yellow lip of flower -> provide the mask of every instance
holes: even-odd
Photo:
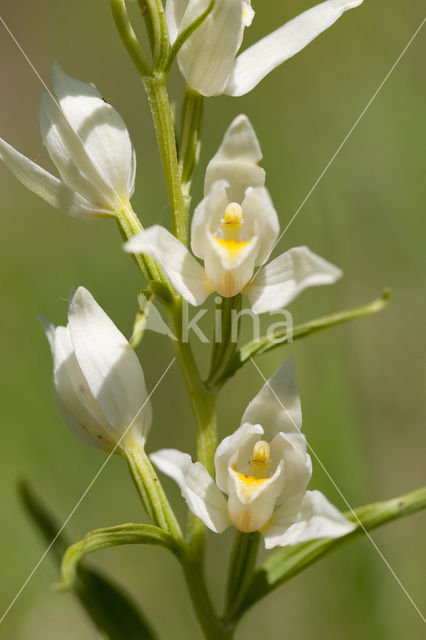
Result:
[[[271,464],[270,451],[270,446],[268,442],[261,440],[256,442],[253,448],[252,457],[249,461],[250,464],[253,468],[256,475],[247,475],[236,470],[236,462],[232,467],[242,486],[241,487],[242,493],[245,499],[249,499],[258,487],[268,480],[268,477],[265,477]]]
[[[267,478],[259,478],[253,475],[246,475],[237,471],[236,470],[236,463],[232,467],[237,477],[240,482],[240,488],[242,496],[245,500],[249,500],[253,494],[259,486],[266,482]]]

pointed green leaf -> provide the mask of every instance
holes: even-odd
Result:
[[[150,525],[140,524],[124,524],[113,527],[95,530],[89,533],[80,541],[70,546],[64,555],[61,567],[63,582],[59,587],[61,589],[67,589],[71,587],[75,576],[78,562],[86,555],[95,551],[106,548],[123,545],[136,544],[147,544],[161,546],[168,549],[178,556],[179,551],[179,547],[172,536],[158,527]]]
[[[77,569],[77,573],[73,588],[75,594],[98,630],[108,640],[158,640],[158,636],[149,623],[137,604],[118,586],[95,570],[88,569],[81,562]],[[59,566],[62,557],[68,545],[66,538],[62,531],[58,536],[60,525],[41,502],[27,484],[22,483],[19,488],[23,504],[45,540],[51,547],[52,554]]]
[[[220,379],[215,379],[213,386],[221,387],[225,381],[231,377],[248,361],[252,358],[287,344],[350,321],[377,313],[386,307],[388,303],[390,295],[390,289],[385,289],[381,297],[365,305],[319,318],[296,326],[289,332],[282,329],[275,331],[273,336],[266,335],[258,338],[246,344],[237,351],[234,358]]]
[[[350,533],[339,538],[328,539],[321,539],[282,548],[267,558],[261,567],[257,570],[249,587],[244,601],[234,617],[234,621],[240,618],[246,610],[259,600],[327,554],[364,535],[369,531],[394,520],[426,508],[426,487],[390,500],[361,507],[351,512],[345,513],[346,517],[356,523],[356,528]]]

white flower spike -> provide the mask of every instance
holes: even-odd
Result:
[[[224,297],[231,297],[241,292],[248,297],[254,313],[273,311],[286,306],[307,287],[333,283],[342,276],[340,269],[313,253],[306,247],[293,248],[264,266],[279,236],[279,223],[277,214],[265,185],[265,172],[258,164],[262,157],[260,146],[252,126],[246,116],[240,115],[231,124],[217,153],[208,165],[205,178],[205,196],[194,212],[191,233],[191,246],[193,254],[204,261],[204,269],[195,259],[185,246],[163,227],[155,226],[139,233],[125,244],[125,250],[132,253],[149,255],[156,259],[177,291],[192,305],[201,305],[214,290]],[[260,267],[259,273],[254,275],[255,267]]]
[[[259,530],[264,537],[267,550],[276,546],[292,545],[314,539],[343,536],[353,530],[354,525],[318,491],[306,491],[312,472],[311,460],[306,450],[306,439],[300,432],[301,411],[295,373],[294,361],[291,357],[278,370],[250,404],[243,416],[241,426],[230,436],[224,439],[217,449],[215,457],[216,482],[199,462],[194,463],[189,455],[175,450],[161,450],[151,455],[152,461],[161,471],[175,480],[192,512],[202,520],[207,527],[220,534],[230,525],[245,533]]]
[[[242,43],[245,28],[251,26],[255,13],[249,0],[216,0],[213,10],[182,47],[178,55],[178,64],[187,84],[204,96],[225,94],[233,96],[243,95],[252,90],[267,74],[300,51],[320,34],[335,23],[345,11],[360,5],[364,0],[327,0],[304,12],[268,35],[237,56]],[[166,13],[171,43],[207,9],[211,0],[167,0]]]
[[[136,160],[129,134],[121,117],[115,109],[103,100],[101,95],[94,86],[72,78],[65,74],[58,64],[53,63],[53,86],[56,97],[49,93],[43,94],[40,107],[40,121],[42,140],[60,175],[60,180],[20,153],[0,138],[0,157],[19,180],[28,188],[56,208],[76,217],[87,219],[113,216],[119,211],[129,207],[134,188]]]
[[[143,445],[151,425],[152,413],[145,385],[144,375],[138,358],[126,339],[86,289],[80,286],[74,295],[69,308],[68,325],[55,327],[47,322],[46,331],[52,350],[54,367],[54,387],[60,409],[71,430],[86,443],[110,451],[117,447],[117,454],[134,445]]]

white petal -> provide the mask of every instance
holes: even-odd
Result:
[[[88,154],[82,139],[70,124],[55,99],[48,93],[44,93],[41,98],[40,109],[40,124],[45,144],[51,146],[48,150],[53,160],[58,163],[57,167],[71,188],[80,192],[84,195],[96,206],[112,210],[117,206],[121,206],[113,188],[100,174]],[[81,173],[82,178],[78,178]]]
[[[259,187],[253,188],[248,188],[242,205],[244,222],[249,225],[257,223],[259,239],[258,254],[256,260],[256,266],[262,265],[268,258],[274,246],[279,233],[279,222],[277,214],[267,189],[263,187]]]
[[[243,0],[216,0],[214,7],[209,15],[184,44],[178,55],[178,61],[180,69],[188,85],[203,95],[208,96],[217,95],[223,93],[232,71],[236,54],[240,46],[244,29],[243,20]],[[181,32],[206,10],[211,0],[190,0],[179,30]]]
[[[73,129],[82,141],[89,157],[101,178],[111,189],[114,194],[113,202],[119,200],[126,204],[129,199],[129,183],[134,167],[134,154],[130,137],[124,122],[119,114],[112,106],[102,99],[101,95],[93,85],[72,78],[63,72],[56,62],[53,66],[53,87],[62,111]]]
[[[204,260],[205,256],[209,249],[208,233],[210,229],[213,232],[219,228],[221,220],[224,216],[226,208],[229,204],[229,200],[227,196],[228,182],[224,180],[219,180],[213,184],[209,193],[199,204],[194,211],[191,228],[191,248],[194,255]]]
[[[291,302],[304,290],[309,287],[335,283],[343,274],[339,268],[302,246],[291,249],[260,269],[258,273],[254,275],[251,282],[245,287],[244,292],[249,299],[254,313],[258,314],[283,308]]]
[[[144,441],[150,427],[152,418],[151,407],[147,394],[143,372],[136,354],[130,347],[126,339],[85,288],[79,287],[72,300],[69,311],[69,329],[77,360],[90,389],[106,418],[116,431],[117,441],[128,430],[124,442],[134,440]]]
[[[244,474],[236,472],[235,468],[238,452],[230,462],[228,473],[228,491],[229,495],[228,506],[229,515],[235,527],[239,530],[245,532],[252,532],[261,529],[271,518],[276,501],[282,491],[284,482],[284,464],[282,460],[271,477],[253,482],[253,478],[248,478]]]
[[[22,184],[49,203],[52,206],[75,217],[90,219],[96,217],[103,217],[111,215],[110,211],[96,207],[61,181],[19,152],[0,138],[0,157],[12,172]]]
[[[306,11],[256,43],[237,57],[233,71],[225,91],[227,95],[238,96],[245,94],[251,90],[270,72],[286,60],[296,54],[320,34],[329,27],[347,10],[360,5],[364,0],[328,0]]]
[[[226,500],[203,465],[198,462],[193,462],[189,455],[176,450],[166,449],[151,454],[150,458],[156,467],[175,481],[181,489],[181,493],[191,511],[204,522],[207,527],[217,533],[222,533],[230,524],[227,508]]]
[[[260,438],[263,433],[263,429],[260,425],[242,424],[233,434],[225,438],[219,445],[216,451],[215,456],[216,485],[223,491],[227,493],[228,483],[228,468],[230,460],[238,450],[240,459],[251,458],[254,445]]]
[[[145,254],[154,258],[160,265],[166,274],[174,288],[191,304],[197,306],[203,303],[213,290],[208,281],[204,270],[182,243],[178,240],[166,229],[158,225],[153,226],[141,232],[129,240],[124,246],[126,252],[138,254]]]
[[[346,535],[355,529],[355,525],[344,517],[342,513],[328,501],[320,491],[307,491],[298,509],[294,509],[294,505],[283,505],[273,516],[271,523],[265,531],[265,547],[269,549],[276,546],[292,545],[320,538],[334,538]]]
[[[279,497],[276,504],[280,504],[299,494],[305,490],[312,476],[312,464],[311,459],[306,450],[306,440],[303,434],[297,433],[286,434],[280,431],[274,438],[270,444],[271,456],[271,464],[274,466],[278,464],[280,460],[284,460],[284,478],[285,478],[283,490]]]
[[[261,424],[264,428],[266,440],[271,440],[278,432],[291,433],[299,433],[302,425],[302,417],[300,399],[297,385],[295,364],[293,357],[289,357],[265,384],[257,395],[249,404],[242,418],[242,423]]]
[[[247,116],[239,115],[233,121],[227,130],[219,149],[208,165],[205,176],[204,191],[206,195],[211,191],[213,184],[219,180],[226,180],[228,184],[228,202],[235,202],[242,203],[247,187],[265,186],[265,170],[258,165],[262,158],[262,152],[255,132]]]
[[[56,328],[52,325],[44,323],[45,329],[52,351],[54,367],[53,376],[55,391],[58,405],[65,420],[73,433],[80,439],[87,444],[111,451],[115,445],[114,431],[107,421],[91,392],[86,380],[77,361],[68,328],[60,326]]]
[[[65,137],[62,132],[64,128],[70,129],[64,116],[53,99],[48,93],[44,93],[41,99],[39,116],[42,139],[52,161],[56,167],[64,183],[91,203],[104,207],[111,213],[110,206],[110,199],[106,193],[103,183],[99,185],[90,180],[82,173],[81,168],[76,164],[83,154],[83,161],[90,162],[85,152],[76,154],[78,149],[70,150],[70,145],[66,146]],[[74,146],[80,150],[84,149],[77,138]]]

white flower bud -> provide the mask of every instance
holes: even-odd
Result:
[[[121,117],[115,109],[105,101],[94,86],[69,77],[55,62],[53,68],[53,85],[56,96],[46,92],[42,97],[40,111],[40,123],[43,142],[62,179],[55,177],[17,151],[10,145],[0,138],[0,158],[24,185],[56,208],[77,217],[86,219],[113,216],[129,207],[134,188],[136,160],[129,134]]]
[[[110,451],[117,449],[118,453],[133,445],[143,445],[151,424],[152,416],[151,407],[147,394],[143,372],[138,359],[126,339],[85,288],[79,287],[70,304],[68,326],[47,325],[46,331],[52,350],[54,366],[54,386],[59,406],[68,425],[78,437],[87,443]]]

